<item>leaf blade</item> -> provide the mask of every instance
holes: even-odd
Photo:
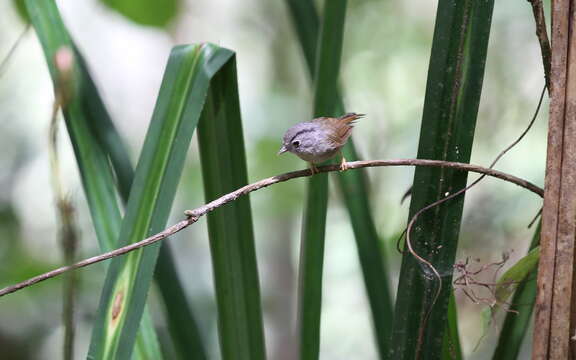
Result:
[[[199,65],[207,59],[218,58],[219,52],[212,52],[204,46],[178,46],[173,49],[166,71],[154,113],[136,171],[134,182],[120,234],[120,244],[125,244],[137,241],[151,234],[161,231],[167,220],[188,147],[199,117],[208,83],[208,76]],[[131,354],[137,328],[140,320],[159,250],[159,244],[114,260],[110,266],[101,299],[96,325],[93,333],[89,356],[93,358],[128,358]]]
[[[380,358],[384,358],[387,352],[390,331],[392,320],[392,297],[385,268],[385,261],[382,249],[370,207],[367,174],[363,168],[352,172],[346,172],[337,176],[339,190],[342,195],[349,214],[357,245],[357,249],[365,285],[371,309],[374,333],[378,348]],[[314,78],[315,70],[317,40],[319,32],[319,20],[313,1],[287,0],[288,7],[311,78]],[[349,139],[348,143],[342,151],[346,159],[353,161],[360,159],[354,146],[353,139]],[[344,114],[344,107],[341,97],[338,93],[333,100],[336,114]]]
[[[87,198],[91,215],[99,244],[102,251],[108,251],[116,247],[117,237],[120,229],[121,217],[117,202],[114,187],[114,176],[108,162],[107,154],[92,135],[93,126],[110,119],[102,103],[81,55],[76,49],[60,17],[57,7],[53,1],[49,0],[44,2],[27,1],[26,5],[33,25],[40,39],[55,88],[58,92],[58,81],[59,75],[54,62],[54,57],[59,48],[66,47],[74,51],[77,63],[74,67],[72,79],[74,80],[74,95],[69,103],[63,110],[67,128],[74,150],[82,181],[82,185]],[[144,319],[145,324],[141,328],[137,350],[138,358],[152,357],[161,359],[158,341],[147,312]],[[97,109],[92,106],[93,111],[87,110],[87,104],[96,104]]]
[[[537,283],[536,285],[537,269],[536,263],[533,269],[525,276],[515,290],[511,303],[509,308],[518,312],[508,312],[502,325],[497,344],[492,359],[494,360],[517,359],[520,352],[520,348],[530,325],[533,309],[536,299]],[[527,256],[534,251],[539,248],[541,225],[540,221],[535,230],[530,248],[530,252]]]
[[[249,196],[245,196],[208,214],[208,226],[217,304],[221,354],[223,359],[233,359],[258,360],[266,357],[258,275]],[[208,201],[247,184],[248,180],[238,93],[235,56],[231,56],[220,72],[213,77],[209,92],[198,129],[198,137],[205,190],[205,197]]]
[[[482,84],[487,46],[490,29],[493,1],[464,1],[440,0],[438,6],[419,143],[418,158],[469,162]],[[448,302],[451,291],[451,276],[443,277],[440,283],[437,279],[428,280],[421,272],[429,267],[419,261],[406,249],[402,263],[392,336],[391,357],[399,359],[429,358],[436,359],[441,357]],[[450,272],[454,261],[460,226],[464,196],[435,207],[419,217],[411,234],[411,243],[417,254],[427,260],[440,272]],[[446,192],[451,193],[466,186],[467,173],[442,169],[426,169],[419,167],[415,172],[409,219],[413,217],[419,210],[443,197]]]
[[[176,17],[181,7],[181,0],[165,0],[161,2],[150,0],[141,0],[137,1],[129,0],[101,0],[102,3],[134,22],[142,25],[160,27],[165,27]]]
[[[298,317],[300,345],[300,359],[318,359],[320,348],[320,331],[322,288],[322,277],[324,254],[325,231],[328,197],[328,175],[323,173],[311,177],[308,182],[308,192],[302,229],[300,260]],[[337,82],[340,64],[347,0],[333,0],[325,3],[323,21],[320,32],[319,51],[315,75],[314,117],[323,116],[335,116],[336,109],[333,100],[337,95]]]

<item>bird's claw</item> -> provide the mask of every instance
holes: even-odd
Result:
[[[341,172],[345,171],[349,169],[349,166],[345,158],[343,156],[340,164],[340,172]]]
[[[311,162],[310,161],[309,166],[311,173],[311,175],[315,175],[315,174],[319,173],[319,172],[315,165],[313,165],[315,164]]]

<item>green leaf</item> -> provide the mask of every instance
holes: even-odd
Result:
[[[171,56],[153,119],[151,123],[137,171],[133,190],[122,227],[121,239],[132,242],[159,231],[164,227],[175,192],[189,142],[203,107],[212,76],[224,66],[222,73],[233,65],[224,65],[229,63],[233,55],[230,51],[211,45],[185,46],[175,48]],[[98,320],[94,334],[90,355],[95,358],[124,358],[129,356],[133,344],[135,327],[139,321],[158,249],[156,245],[141,251],[115,260],[111,266],[103,294]],[[211,85],[217,89],[229,88],[229,84],[223,85],[214,85],[219,77],[215,76]],[[241,216],[242,222],[246,227],[246,214],[245,210]],[[241,128],[239,121],[232,119],[232,125]],[[263,355],[263,336],[261,331],[260,342]],[[256,312],[261,316],[258,299]],[[234,155],[244,154],[234,149]],[[207,97],[209,105],[211,97]],[[254,260],[254,274],[256,268]]]
[[[57,8],[53,0],[40,1],[27,0],[26,4],[32,23],[41,42],[56,91],[60,91],[58,82],[59,74],[54,62],[54,56],[60,48],[65,47],[74,50],[76,61],[72,76],[74,92],[71,100],[63,110],[67,128],[74,150],[97,237],[102,251],[108,251],[115,248],[121,222],[121,217],[116,198],[116,193],[114,189],[114,175],[108,161],[107,155],[93,135],[92,128],[105,121],[109,121],[109,117],[102,103],[92,80],[79,52],[75,51],[75,47],[63,24]],[[138,358],[161,358],[158,341],[148,315],[146,315],[139,337],[137,352]]]
[[[25,0],[12,0],[12,3],[18,14],[24,23],[29,23],[30,21],[30,17],[28,13],[28,11],[25,4]]]
[[[506,272],[498,283],[507,286],[506,281],[503,281],[505,276],[515,278],[521,282],[517,284],[509,309],[507,313],[499,335],[498,342],[493,357],[494,360],[498,360],[517,359],[522,343],[530,325],[534,305],[536,297],[537,285],[536,281],[537,273],[537,257],[536,253],[539,253],[540,231],[541,222],[535,230],[530,248],[531,250],[528,255],[520,260],[514,267],[518,265],[520,269],[514,270],[515,276]],[[506,296],[501,291],[499,296]],[[526,274],[522,278],[522,272]],[[530,271],[530,266],[534,266]]]
[[[188,302],[174,263],[170,252],[169,243],[164,243],[161,247],[154,276],[162,298],[163,302],[171,338],[181,359],[194,359],[203,360],[208,358],[206,352],[205,346],[202,340],[201,332],[197,323],[196,319]]]
[[[320,31],[320,24],[315,6],[313,0],[286,0],[288,6],[291,14],[291,19],[294,25],[309,73],[313,79],[314,78],[316,62],[318,36]],[[341,103],[340,99],[337,100]]]
[[[103,102],[94,83],[90,79],[84,86],[87,96],[83,98],[82,104],[86,113],[99,120],[89,123],[91,133],[96,139],[101,148],[106,154],[110,160],[112,168],[116,176],[116,185],[118,192],[124,203],[127,203],[132,185],[134,176],[134,172],[127,147],[117,130],[105,107]],[[83,69],[88,69],[82,57],[78,57]]]
[[[188,359],[206,359],[206,354],[197,322],[188,302],[181,280],[174,265],[175,261],[170,250],[170,242],[164,242],[161,247],[154,276],[162,298],[171,337],[181,357]],[[107,113],[96,89],[92,85],[90,97],[91,101],[86,103],[86,111],[99,117],[100,122],[91,126],[92,132],[104,150],[108,155],[116,176],[118,190],[125,204],[128,200],[134,175],[126,147],[124,143]],[[141,347],[142,341],[137,341],[137,350]],[[151,320],[145,320],[149,315],[145,313],[144,321],[148,321],[152,326]]]
[[[160,1],[154,0],[100,0],[105,4],[129,19],[139,24],[144,25],[160,27],[166,27],[176,17],[181,7],[181,0],[164,0]]]
[[[326,173],[321,173],[310,178],[308,184],[308,193],[302,229],[300,263],[299,314],[300,359],[318,359],[319,353],[322,286],[322,276],[324,252],[325,230],[328,195],[328,178]],[[324,13],[320,36],[319,51],[316,69],[314,105],[314,116],[337,116],[334,100],[337,96],[337,81],[339,73],[346,9],[346,0],[333,0],[325,3]]]
[[[83,104],[90,95],[86,90],[86,84],[92,81],[82,62],[77,61],[73,69],[74,95],[63,111],[66,124],[74,149],[98,238],[102,250],[109,250],[114,248],[120,222],[120,215],[115,199],[114,181],[112,172],[108,164],[106,155],[90,133],[89,123],[100,119],[96,117],[92,117],[91,113],[85,111]],[[61,48],[76,49],[63,24],[54,1],[50,0],[39,2],[32,0],[27,0],[28,10],[31,16],[32,23],[41,42],[56,92],[60,91],[58,82],[59,74],[54,62],[55,53]],[[74,52],[76,60],[80,58],[80,53]],[[89,176],[97,173],[103,171],[99,176]]]
[[[459,360],[463,359],[459,336],[457,324],[458,324],[457,313],[457,307],[455,299],[454,294],[452,293],[449,300],[447,320],[444,339],[443,338],[442,360]]]
[[[391,291],[385,265],[385,256],[376,229],[369,201],[369,193],[366,185],[368,181],[365,168],[353,171],[348,171],[337,175],[338,185],[349,214],[355,237],[360,264],[362,269],[365,286],[372,314],[375,338],[380,357],[384,359],[388,351],[393,315],[392,309],[393,307]],[[343,149],[343,154],[348,161],[354,161],[360,159],[356,154],[354,144],[350,141]]]
[[[482,313],[482,322],[483,332],[475,348],[478,348],[493,327],[493,321],[504,307],[509,297],[516,291],[520,290],[516,295],[514,301],[509,308],[509,312],[499,337],[499,341],[492,359],[516,359],[525,334],[529,325],[529,321],[531,316],[536,294],[536,284],[537,268],[540,255],[540,247],[535,247],[528,254],[518,261],[502,275],[498,281],[494,290],[495,302],[493,306],[486,307]],[[539,231],[537,231],[533,240],[533,244],[539,237]],[[526,302],[518,302],[518,297],[522,297]],[[516,315],[516,318],[512,318],[511,314]],[[521,306],[524,309],[514,309]],[[531,279],[527,280],[530,275],[532,275]]]
[[[208,224],[216,293],[221,354],[223,359],[258,360],[266,357],[260,298],[260,293],[249,197],[245,196],[208,214]],[[238,94],[235,58],[229,53],[229,60],[213,78],[198,129],[198,136],[206,201],[212,200],[247,184],[247,174],[243,135]],[[206,65],[216,66],[208,61]]]
[[[482,332],[480,337],[477,341],[475,346],[472,352],[476,352],[480,346],[481,346],[485,339],[489,334],[490,329],[491,331],[492,318],[493,320],[491,308],[487,307],[481,310],[481,316]]]
[[[173,49],[166,70],[161,89],[138,164],[135,177],[120,234],[120,246],[135,242],[160,231],[165,227],[183,166],[186,153],[203,105],[210,77],[230,56],[229,51],[212,46],[178,46]],[[137,327],[140,322],[156,261],[160,243],[112,260],[102,294],[90,348],[89,357],[96,359],[121,358],[129,358],[134,344]],[[209,62],[213,67],[204,65]]]
[[[465,162],[469,162],[482,85],[494,1],[457,0],[440,0],[438,5],[419,143],[418,158]],[[415,224],[410,235],[411,244],[417,254],[431,263],[443,276],[440,283],[427,265],[417,260],[406,248],[402,262],[392,335],[390,358],[399,359],[441,359],[448,304],[451,292],[451,273],[458,242],[464,196],[460,196],[423,213]],[[429,168],[419,167],[415,171],[413,192],[409,215],[409,220],[422,208],[466,186],[467,173],[443,168]]]
[[[188,303],[182,283],[174,265],[175,261],[172,256],[169,242],[164,242],[161,247],[154,276],[162,298],[171,337],[181,357],[188,359],[206,359],[206,354],[196,319]],[[128,154],[127,148],[124,143],[107,112],[97,90],[92,82],[88,82],[86,88],[88,93],[83,104],[86,112],[98,118],[99,122],[91,122],[91,130],[98,142],[109,158],[116,176],[118,191],[126,204],[128,200],[132,184],[134,173]],[[137,350],[141,347],[142,341],[137,341]],[[145,313],[145,318],[149,316]]]
[[[369,201],[369,193],[366,185],[368,181],[366,172],[363,168],[358,170],[346,172],[337,176],[338,184],[348,210],[356,240],[358,253],[371,310],[380,357],[384,358],[387,352],[389,335],[392,321],[392,297],[389,291],[389,286],[384,264],[383,254],[374,222]],[[287,0],[291,15],[308,68],[311,77],[315,75],[316,47],[319,30],[319,20],[312,0]],[[342,151],[347,160],[354,161],[359,159],[351,138]],[[334,113],[339,115],[345,112],[341,97],[338,93],[332,100],[335,107]]]
[[[525,256],[519,260],[501,276],[497,283],[495,290],[495,297],[498,304],[492,309],[497,312],[500,308],[499,304],[504,304],[508,299],[533,270],[537,268],[540,255],[540,248],[538,247],[533,249]]]

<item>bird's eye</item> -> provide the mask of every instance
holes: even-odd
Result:
[[[300,141],[293,141],[292,143],[293,147],[298,148],[300,145]]]

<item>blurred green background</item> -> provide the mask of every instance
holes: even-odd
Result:
[[[237,52],[239,86],[250,181],[305,167],[305,163],[291,155],[275,156],[285,129],[312,116],[312,92],[285,2],[254,0],[172,0],[163,7],[137,15],[138,24],[106,6],[122,1],[63,0],[57,3],[67,26],[83,54],[106,105],[136,160],[150,119],[169,52],[174,44],[209,41]],[[436,6],[435,0],[358,0],[349,2],[342,60],[341,87],[347,110],[368,114],[354,129],[355,144],[364,159],[411,158],[416,153]],[[8,285],[60,265],[63,255],[58,243],[54,199],[50,179],[47,143],[53,92],[45,61],[33,30],[29,30],[0,73],[0,285]],[[531,8],[525,0],[496,2],[472,163],[486,165],[520,134],[532,116],[544,79]],[[293,359],[296,355],[294,324],[299,232],[305,195],[304,180],[295,180],[256,192],[251,196],[254,220],[268,354],[270,359]],[[332,186],[328,217],[324,275],[321,359],[376,359],[369,311],[348,216]],[[498,261],[504,251],[511,251],[511,264],[525,253],[533,232],[525,228],[541,206],[540,199],[510,184],[488,179],[467,195],[458,259],[477,258],[483,263]],[[3,359],[61,359],[61,279],[55,279],[0,299],[0,344]],[[180,274],[199,318],[212,357],[218,357],[213,286],[205,219],[171,239]],[[412,168],[378,168],[369,170],[372,207],[395,290],[400,259],[395,242],[407,220],[408,205],[399,202],[414,177]],[[545,106],[530,134],[496,167],[542,186],[544,173],[547,110]],[[77,209],[76,218],[81,229],[80,257],[95,255],[98,250],[69,140],[63,132],[60,143],[64,187]],[[77,314],[77,358],[85,357],[106,268],[99,264],[80,271]],[[482,332],[480,312],[486,305],[476,305],[457,290],[461,338],[467,359],[490,358],[494,344],[490,336],[473,352]],[[180,219],[184,210],[204,203],[197,147],[193,141],[170,222]],[[0,59],[4,59],[26,26],[10,0],[0,2]],[[166,323],[154,306],[157,301],[154,289],[150,293],[153,314],[162,339]]]

